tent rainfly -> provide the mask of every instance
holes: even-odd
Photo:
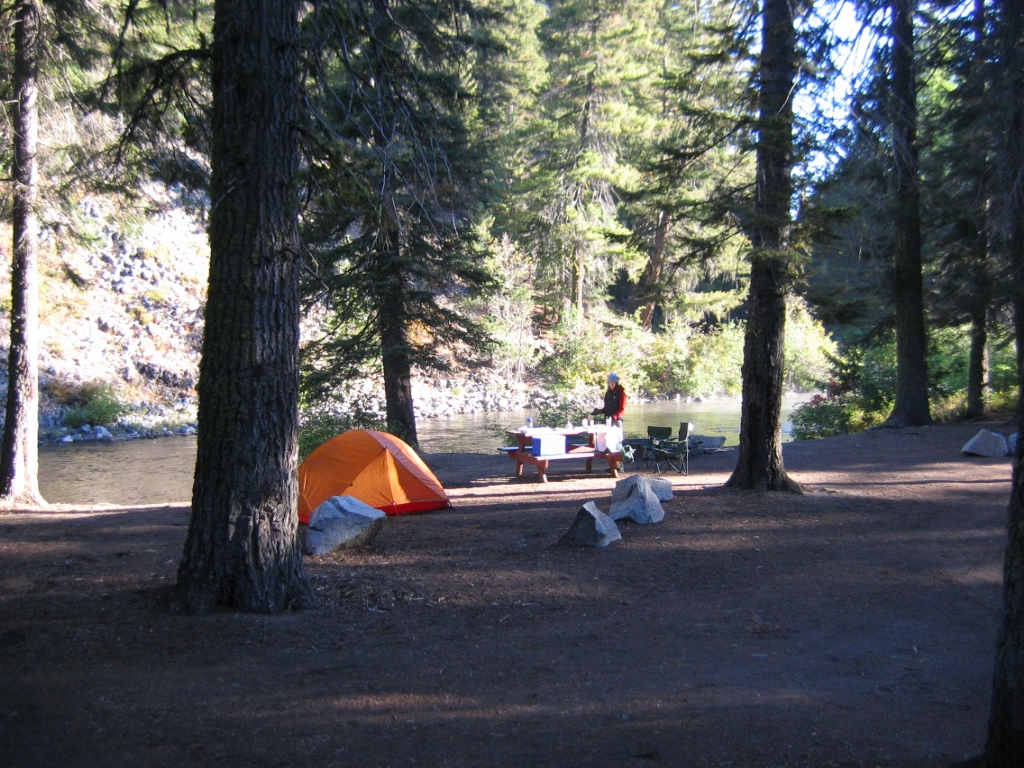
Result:
[[[390,515],[405,514],[440,509],[452,506],[440,482],[408,444],[396,437],[379,431],[353,429],[331,439],[316,448],[299,467],[299,521],[307,525],[313,511],[324,501],[334,496],[351,496]]]

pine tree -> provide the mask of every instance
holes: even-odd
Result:
[[[1024,175],[1024,1],[1006,0],[998,5],[995,21],[999,68],[994,88],[993,110],[1000,114],[1002,128],[998,149],[999,233],[1011,271],[1013,284],[1018,373],[1018,428],[1024,426],[1024,261],[1024,196],[1020,182]],[[1020,441],[1014,458],[1003,579],[1003,617],[998,639],[987,739],[983,755],[972,764],[985,768],[1008,768],[1024,764],[1024,609],[1024,441]]]
[[[401,0],[322,7],[305,21],[312,52],[308,90],[316,111],[308,132],[310,156],[304,229],[313,269],[305,286],[307,301],[327,312],[328,331],[305,348],[306,387],[311,398],[328,398],[336,378],[364,374],[367,364],[379,361],[384,382],[388,428],[416,447],[417,443],[411,387],[413,367],[444,368],[443,354],[483,346],[486,340],[480,327],[457,308],[454,298],[483,289],[490,280],[473,252],[474,155],[464,121],[471,99],[461,75],[472,40],[465,32],[466,19],[461,3],[437,3],[428,8]]]
[[[648,132],[643,100],[658,73],[656,52],[661,38],[658,28],[660,5],[646,0],[632,0],[628,3],[563,0],[552,4],[549,18],[543,23],[541,33],[549,63],[551,88],[543,101],[545,132],[537,149],[542,156],[546,205],[541,215],[548,235],[537,245],[542,255],[541,283],[549,293],[546,301],[564,308],[573,307],[580,318],[621,268],[636,269],[644,264],[644,256],[631,242],[631,232],[622,219],[622,194],[636,189],[639,181],[633,145]]]
[[[748,243],[735,222],[749,220],[747,194],[754,182],[753,129],[756,115],[754,95],[750,86],[752,64],[746,20],[731,2],[703,4],[697,12],[686,6],[675,6],[663,15],[666,34],[666,63],[658,89],[662,107],[661,122],[664,126],[642,167],[646,177],[637,200],[646,224],[634,228],[646,237],[647,265],[637,284],[637,299],[642,306],[641,320],[645,328],[652,328],[656,314],[664,315],[677,308],[700,319],[714,313],[713,321],[723,319],[742,302],[741,290],[747,267],[743,252]],[[713,313],[697,292],[711,292],[719,303]]]
[[[917,141],[917,106],[915,74],[914,19],[916,4],[914,0],[891,0],[891,10],[893,123],[892,127],[894,243],[893,259],[894,291],[896,322],[897,381],[894,407],[885,424],[893,427],[916,426],[930,423],[926,353],[927,343],[924,315],[918,148]]]
[[[199,385],[199,436],[191,518],[172,603],[174,611],[205,613],[220,605],[264,613],[312,606],[315,602],[305,577],[297,539],[297,490],[299,263],[295,181],[298,167],[297,114],[298,104],[298,6],[288,0],[216,0],[214,29],[211,210],[210,223],[211,264]]]
[[[9,350],[7,403],[2,444],[0,448],[0,494],[7,503],[45,504],[38,487],[38,414],[39,392],[38,359],[39,330],[38,321],[38,224],[36,211],[38,183],[37,159],[38,139],[38,79],[41,34],[40,5],[34,0],[19,0],[15,7],[14,21],[13,116],[13,239],[11,333]]]
[[[971,17],[946,19],[931,27],[932,34],[926,38],[924,55],[931,69],[921,99],[922,145],[922,176],[929,182],[928,201],[922,214],[935,292],[931,315],[935,322],[957,327],[967,323],[970,328],[966,416],[983,416],[990,320],[1009,298],[997,282],[996,242],[992,212],[994,190],[992,168],[995,149],[993,138],[1001,131],[988,102],[992,95],[990,42],[984,2],[978,2]],[[971,146],[972,152],[963,152],[965,146]]]
[[[762,41],[758,67],[757,177],[753,220],[750,227],[751,273],[744,346],[743,383],[740,442],[737,466],[725,486],[743,489],[800,491],[800,486],[784,472],[781,445],[781,409],[786,296],[795,274],[791,251],[791,222],[793,147],[793,94],[796,86],[797,58],[793,10],[788,0],[765,0],[762,9]]]

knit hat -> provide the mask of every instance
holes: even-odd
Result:
[[[608,375],[608,379],[609,381],[618,382],[619,378],[618,374],[613,372]]]

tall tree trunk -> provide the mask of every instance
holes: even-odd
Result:
[[[385,295],[380,297],[377,311],[385,395],[386,419],[389,432],[393,433],[418,450],[418,441],[411,384],[412,376],[412,366],[408,336],[408,320],[403,301],[407,291],[405,274],[391,274],[385,284],[388,288]],[[396,231],[389,232],[385,230],[380,238],[382,251],[381,270],[402,263],[398,256],[390,257],[389,250],[402,247]]]
[[[920,426],[931,422],[928,399],[928,384],[922,276],[918,152],[916,132],[917,119],[914,50],[914,25],[915,0],[892,0],[892,44],[893,144],[895,241],[894,246],[894,291],[896,318],[897,385],[894,407],[886,422],[889,427]]]
[[[1008,538],[1004,557],[1003,618],[998,640],[987,741],[980,765],[990,768],[1009,768],[1024,765],[1024,441],[1019,441],[1013,462],[1012,483],[1007,530]],[[1006,113],[999,157],[1000,182],[1005,245],[1013,279],[1018,378],[1018,432],[1024,427],[1024,0],[1004,0],[997,27],[999,37],[1001,80],[996,89],[998,99]]]
[[[645,302],[641,312],[641,323],[644,330],[651,330],[657,306],[657,297],[661,288],[664,263],[664,257],[671,221],[671,213],[662,209],[658,214],[658,220],[656,226],[653,247],[640,283],[641,295]]]
[[[0,454],[0,495],[7,504],[45,504],[38,487],[38,414],[39,392],[38,365],[38,225],[36,216],[38,113],[36,86],[40,40],[40,8],[34,0],[23,0],[17,6],[14,31],[15,61],[13,84],[16,95],[12,103],[14,134],[14,154],[12,300],[6,412]]]
[[[725,486],[744,489],[800,491],[800,486],[785,473],[781,445],[781,417],[786,299],[794,268],[788,257],[793,154],[793,119],[792,100],[796,75],[796,58],[794,20],[790,0],[764,0],[762,15],[762,49],[759,67],[759,107],[755,219],[751,233],[753,252],[744,349],[740,446],[736,468]]]
[[[199,386],[199,437],[191,519],[171,610],[206,613],[218,605],[265,613],[314,605],[297,542],[297,472],[299,303],[298,294],[296,171],[299,163],[296,137],[298,4],[292,0],[216,0],[214,23],[211,210],[210,227],[211,263]]]
[[[989,377],[988,362],[988,317],[990,309],[992,288],[990,261],[994,250],[995,236],[992,218],[993,201],[990,181],[986,179],[982,181],[985,200],[982,210],[983,222],[976,240],[976,264],[971,282],[971,323],[967,391],[967,417],[974,418],[983,416],[985,412],[985,387]],[[990,99],[993,92],[988,78],[990,71],[985,53],[986,37],[986,0],[975,0],[972,23],[975,51],[974,64],[975,76],[982,85],[982,92]],[[990,164],[992,159],[990,154],[987,160]]]
[[[971,314],[970,344],[967,389],[967,405],[966,416],[973,418],[984,415],[985,409],[984,389],[987,378],[986,354],[987,348],[987,303],[986,306],[973,308]]]
[[[387,312],[381,314],[380,330],[382,346],[382,363],[385,388],[386,419],[389,430],[418,450],[418,441],[411,385],[411,364],[409,356],[409,346],[404,325],[397,321],[393,313]]]

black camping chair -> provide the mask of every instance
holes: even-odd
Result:
[[[672,427],[647,426],[647,439],[634,441],[634,451],[637,463],[641,463],[646,467],[650,467],[653,463],[656,467],[656,453],[671,437]]]
[[[658,474],[662,475],[662,464],[688,476],[688,461],[690,445],[690,438],[695,427],[692,423],[681,421],[679,435],[675,441],[667,441],[651,448],[651,460]]]

